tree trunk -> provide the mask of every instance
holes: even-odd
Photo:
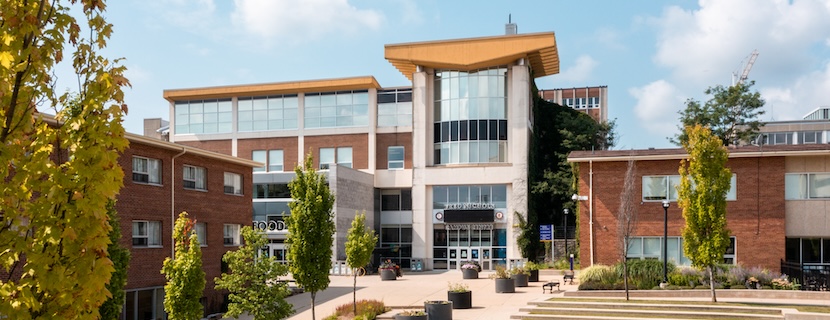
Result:
[[[357,316],[356,305],[356,281],[357,275],[356,268],[353,272],[353,312],[355,316]]]
[[[312,319],[315,320],[316,320],[315,309],[315,304],[316,292],[312,292],[310,293],[312,305],[311,303],[312,311]]]
[[[624,275],[624,281],[625,295],[626,301],[629,301],[629,285],[628,276],[627,263],[625,260],[623,263],[624,272],[623,277]]]
[[[711,291],[712,297],[712,302],[717,302],[716,295],[716,293],[714,283],[713,268],[714,267],[710,266],[708,268],[710,284]]]

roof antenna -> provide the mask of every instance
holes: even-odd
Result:
[[[517,34],[517,25],[514,23],[512,23],[512,14],[509,14],[508,19],[508,24],[505,25],[505,34],[508,35],[513,35]]]

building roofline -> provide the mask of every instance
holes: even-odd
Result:
[[[131,143],[138,143],[152,146],[167,150],[178,151],[185,151],[186,154],[191,154],[244,166],[253,168],[265,166],[263,163],[206,150],[184,145],[161,140],[127,132],[125,130],[124,137]],[[52,115],[41,113],[36,114],[43,117],[45,122],[51,125],[58,125],[57,119]]]
[[[670,160],[679,160],[688,158],[688,155],[684,149],[680,148],[673,148],[670,149],[615,150],[591,151],[573,151],[568,156],[567,161],[576,163],[583,162],[610,162],[634,160],[641,161]],[[728,158],[734,158],[774,157],[791,156],[826,156],[830,155],[830,145],[826,144],[811,144],[809,145],[772,145],[731,147],[727,148],[729,153]]]
[[[538,33],[520,34],[432,41],[390,44],[385,45],[385,58],[406,77],[411,80],[418,66],[430,68],[464,71],[468,71],[512,63],[521,58],[526,58],[535,78],[559,73],[560,64],[555,36],[553,32]]]
[[[324,92],[346,90],[377,89],[381,88],[376,79],[372,76],[360,76],[354,77],[322,79],[268,83],[237,85],[191,88],[175,89],[163,90],[163,97],[167,100],[171,102],[183,100],[189,100],[219,98],[227,98],[235,96],[258,96],[315,92]]]

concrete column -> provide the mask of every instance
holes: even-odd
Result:
[[[431,202],[426,201],[432,198],[427,193],[425,182],[425,173],[428,163],[427,154],[429,144],[430,120],[430,105],[427,85],[428,77],[427,73],[420,69],[413,74],[412,94],[413,112],[413,126],[412,149],[411,153],[413,158],[412,179],[412,226],[413,230],[412,249],[412,258],[425,258],[425,269],[433,269],[432,251],[426,248],[431,248],[432,236]]]
[[[514,218],[514,212],[518,212],[527,217],[528,204],[527,200],[528,194],[528,156],[530,131],[528,127],[531,107],[530,90],[530,77],[527,65],[513,65],[508,76],[508,124],[509,128],[508,137],[509,161],[512,165],[512,182],[508,189],[508,236],[509,242],[507,250],[508,259],[521,257],[516,241],[516,232],[512,227],[516,222]]]

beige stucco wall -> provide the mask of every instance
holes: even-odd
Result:
[[[830,237],[830,200],[812,199],[810,200],[787,200],[785,205],[786,211],[786,237]],[[823,173],[830,172],[830,156],[805,156],[801,157],[786,157],[785,170],[788,173]]]

